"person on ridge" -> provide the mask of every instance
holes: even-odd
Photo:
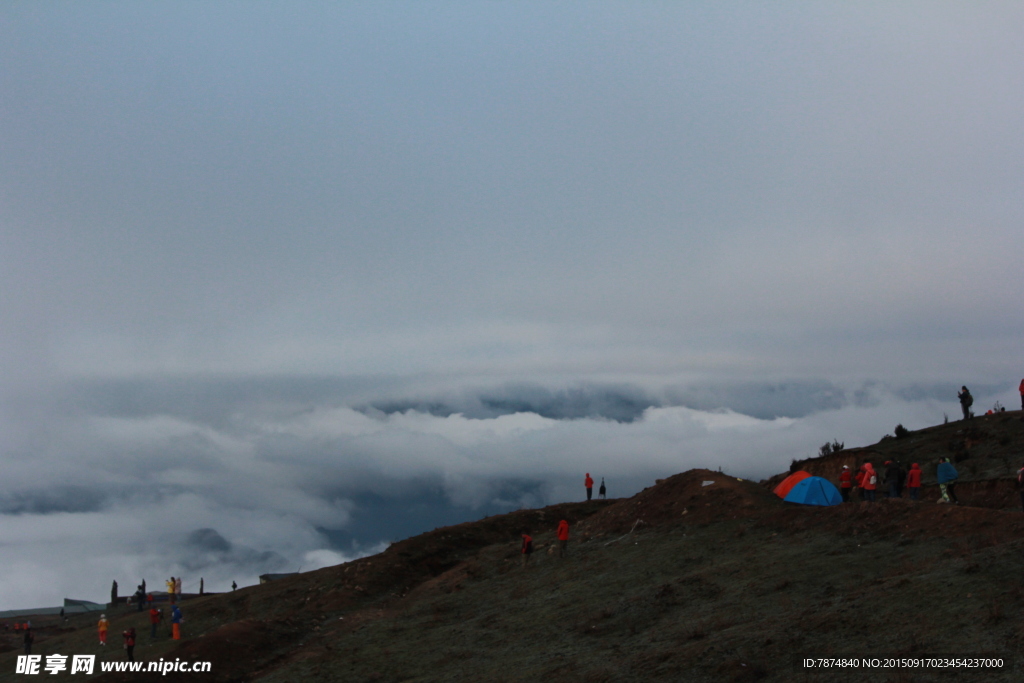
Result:
[[[605,481],[602,476],[602,481],[599,490],[599,497],[602,499],[606,499],[606,490]]]
[[[182,598],[182,580],[180,576],[175,579],[175,593],[179,600],[183,599]]]
[[[134,627],[131,627],[123,632],[124,644],[125,651],[126,649],[128,661],[134,662],[133,654],[136,638],[136,631]]]
[[[585,482],[586,493],[587,495],[587,499],[589,502],[592,498],[593,487],[594,481],[591,477],[589,473],[586,473]]]
[[[955,491],[955,481],[959,476],[957,470],[950,462],[948,457],[944,457],[939,459],[936,475],[941,494],[938,503],[950,503],[952,498],[952,504],[960,505],[959,504]]]
[[[559,543],[559,556],[564,557],[566,553],[567,545],[569,538],[569,523],[564,519],[559,522],[556,533]]]
[[[170,604],[175,604],[176,601],[175,596],[175,582],[174,577],[172,577],[165,582],[168,594]]]
[[[101,617],[97,625],[100,645],[106,645],[106,641],[109,624],[108,620],[106,618],[105,614],[101,614]]]
[[[907,474],[906,482],[906,486],[909,492],[909,498],[912,500],[919,500],[919,494],[921,482],[921,471],[917,463],[913,463]]]
[[[849,502],[850,491],[853,485],[853,475],[848,465],[844,465],[839,476],[840,490],[843,502]]]
[[[522,561],[522,566],[525,568],[528,564],[530,556],[533,552],[533,539],[525,532],[521,533],[522,539],[521,551]]]
[[[960,402],[963,414],[963,420],[967,420],[970,416],[970,410],[969,410],[973,403],[973,398],[966,386],[962,386],[962,391],[958,393],[958,398]]]
[[[180,625],[183,621],[183,616],[180,608],[175,604],[172,609],[172,639],[177,640],[181,639]]]
[[[877,487],[878,479],[877,474],[873,467],[873,463],[867,462],[864,465],[864,476],[862,482],[862,487],[864,499],[869,502],[875,502],[875,492]]]

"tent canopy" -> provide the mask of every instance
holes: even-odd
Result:
[[[842,501],[841,495],[834,485],[827,480],[816,476],[809,476],[796,483],[785,497],[783,501],[808,505],[828,506],[839,505]]]

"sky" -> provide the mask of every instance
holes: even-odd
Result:
[[[979,408],[1017,408],[1024,306],[1019,295],[1024,214],[1024,8],[1019,3],[605,2],[13,2],[0,3],[0,395],[0,609],[55,605],[64,597],[104,601],[115,578],[124,593],[181,574],[187,591],[253,584],[260,573],[315,569],[371,553],[417,532],[518,508],[581,499],[584,473],[607,479],[610,496],[630,496],[659,478],[699,466],[759,480],[835,438],[851,446],[872,444],[900,423],[913,430],[959,417],[956,389],[968,384]]]

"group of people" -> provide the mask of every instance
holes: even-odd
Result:
[[[25,650],[25,654],[31,654],[31,649],[34,638],[30,621],[23,622],[15,622],[13,625],[13,631],[16,633],[23,633],[23,642]],[[5,622],[4,627],[5,630],[11,630],[12,628],[10,624]]]
[[[559,557],[565,557],[569,538],[569,522],[562,518],[556,529],[556,535],[558,542],[558,551]],[[521,535],[521,544],[520,551],[522,566],[526,567],[534,550],[533,539],[526,530]],[[593,494],[594,481],[589,472],[585,474],[584,484],[588,501],[592,500]],[[607,491],[604,478],[602,478],[598,493],[600,499],[606,499]]]
[[[558,551],[559,557],[565,557],[569,539],[569,524],[567,520],[563,519],[558,523],[556,530],[556,535],[558,542]],[[533,539],[525,530],[521,535],[522,541],[520,551],[522,566],[525,568],[528,564],[534,550]]]
[[[865,461],[856,474],[852,473],[849,466],[844,465],[839,476],[840,491],[844,503],[849,501],[853,488],[857,488],[862,501],[872,502],[876,501],[876,492],[880,486],[888,498],[901,498],[904,490],[908,491],[910,500],[920,500],[920,492],[922,472],[918,463],[913,463],[909,470],[904,470],[899,461],[891,460],[884,463],[885,469],[881,479],[872,462]],[[937,502],[959,504],[955,490],[955,484],[959,474],[948,457],[938,458],[936,470],[936,477],[940,490],[940,496]],[[1022,491],[1022,504],[1024,504],[1024,491]]]
[[[176,578],[172,576],[165,582],[170,603],[175,605],[176,601],[176,598],[182,594],[182,580],[180,576]]]
[[[586,491],[586,496],[588,501],[592,500],[594,480],[589,473],[586,473],[584,483]],[[599,497],[605,500],[607,491],[606,488],[604,478],[602,478],[599,490]]]
[[[970,409],[973,404],[973,397],[966,386],[962,386],[957,395],[961,406],[964,421],[970,418],[974,415]],[[1021,410],[1024,411],[1024,379],[1022,379],[1019,386],[1019,391],[1021,398]],[[995,412],[1005,412],[1005,408],[1000,409],[997,401],[996,408],[990,410],[985,414],[992,414]]]

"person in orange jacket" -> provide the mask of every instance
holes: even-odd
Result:
[[[521,554],[522,558],[522,566],[525,568],[529,562],[530,556],[533,552],[533,538],[524,532],[520,535],[522,536]]]
[[[858,489],[861,501],[867,500],[863,486],[863,481],[866,469],[866,463],[862,463],[855,477],[855,482]]]
[[[849,501],[850,491],[853,485],[853,476],[848,465],[844,465],[840,474],[839,479],[841,496],[844,503]]]
[[[559,522],[556,533],[559,543],[559,556],[564,557],[565,555],[569,538],[569,523],[564,519]]]
[[[878,479],[877,474],[873,467],[872,463],[868,462],[863,466],[865,467],[864,476],[862,482],[862,487],[865,498],[868,502],[875,502],[875,491],[877,487]]]
[[[919,500],[919,494],[921,482],[921,471],[919,466],[917,463],[913,463],[907,474],[906,482],[906,486],[909,492],[909,496],[911,500]]]
[[[106,641],[109,624],[105,614],[101,614],[101,617],[97,624],[99,639],[101,645],[106,645]]]
[[[593,487],[594,481],[588,472],[586,474],[585,480],[585,484],[587,499],[589,502],[592,498]]]

